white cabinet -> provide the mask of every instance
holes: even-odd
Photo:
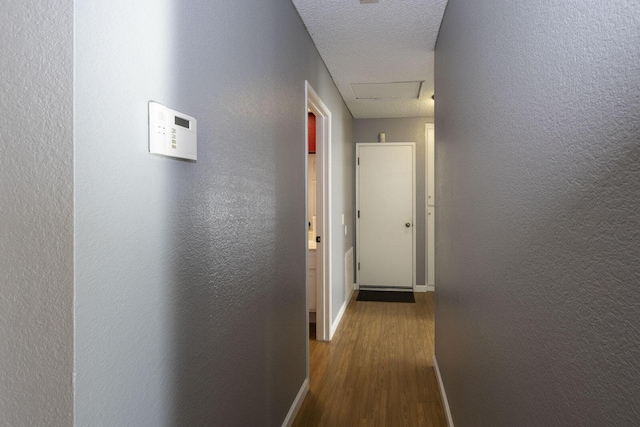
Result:
[[[316,311],[316,301],[317,297],[316,290],[316,250],[311,248],[308,252],[308,301],[309,311],[314,312]]]

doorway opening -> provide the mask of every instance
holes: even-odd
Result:
[[[310,162],[309,149],[305,150],[306,190],[305,210],[307,219],[305,223],[305,237],[308,242],[306,246],[307,270],[307,329],[309,326],[311,305],[315,305],[315,338],[320,341],[330,341],[331,303],[330,279],[331,275],[331,200],[330,196],[331,170],[331,113],[309,83],[305,80],[305,90],[306,106],[304,114],[305,120],[305,144],[308,148],[310,128],[309,124],[310,112],[313,116],[315,123],[315,150],[314,159]],[[309,349],[307,340],[307,375],[309,371],[308,362],[309,358]],[[310,173],[315,166],[315,186],[313,186],[313,177]],[[313,201],[309,200],[312,191],[315,187],[315,196]],[[309,336],[309,328],[306,335]]]

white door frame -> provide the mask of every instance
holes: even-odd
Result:
[[[317,134],[316,143],[316,202],[317,228],[316,235],[321,237],[321,242],[317,244],[316,254],[317,258],[316,275],[316,339],[320,341],[330,341],[331,321],[332,317],[331,302],[331,210],[331,113],[309,83],[305,80],[305,108],[304,112],[305,134],[305,147],[307,146],[308,136],[308,110],[316,116],[316,130]],[[307,228],[308,206],[308,181],[305,186],[305,219],[304,223],[305,255],[305,263],[308,263],[308,232]],[[308,176],[308,150],[305,150],[305,181]],[[307,294],[307,338],[309,331],[309,322],[308,315],[309,311]],[[309,358],[308,339],[307,340],[307,373],[309,372],[308,363]],[[306,292],[308,293],[308,283],[306,283]]]
[[[426,191],[425,204],[425,282],[427,291],[435,291],[435,207],[435,125],[432,123],[425,123],[425,187]]]
[[[415,142],[405,142],[383,143],[374,142],[372,143],[356,143],[356,213],[360,208],[359,174],[358,167],[360,147],[365,146],[396,145],[394,146],[412,146],[412,152],[413,167],[412,175],[412,206],[412,232],[413,236],[412,251],[412,288],[414,292],[418,291],[416,283],[416,196],[416,146]],[[360,275],[358,267],[360,260],[360,251],[358,250],[360,239],[360,223],[356,215],[356,251],[357,255],[356,264],[356,284],[358,289],[361,289],[360,281]],[[378,290],[401,291],[408,289],[384,288]]]

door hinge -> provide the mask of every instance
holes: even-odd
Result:
[[[360,218],[360,212],[358,209],[357,213],[357,217]]]
[[[316,236],[316,241],[317,243],[321,243],[321,238],[320,236]]]
[[[358,261],[358,270],[360,270],[360,264]]]
[[[361,164],[360,163],[360,160],[358,156],[357,161],[357,165]]]

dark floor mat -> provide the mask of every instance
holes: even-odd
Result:
[[[391,291],[374,291],[360,290],[358,292],[357,301],[389,302],[415,303],[415,300],[413,292]]]

